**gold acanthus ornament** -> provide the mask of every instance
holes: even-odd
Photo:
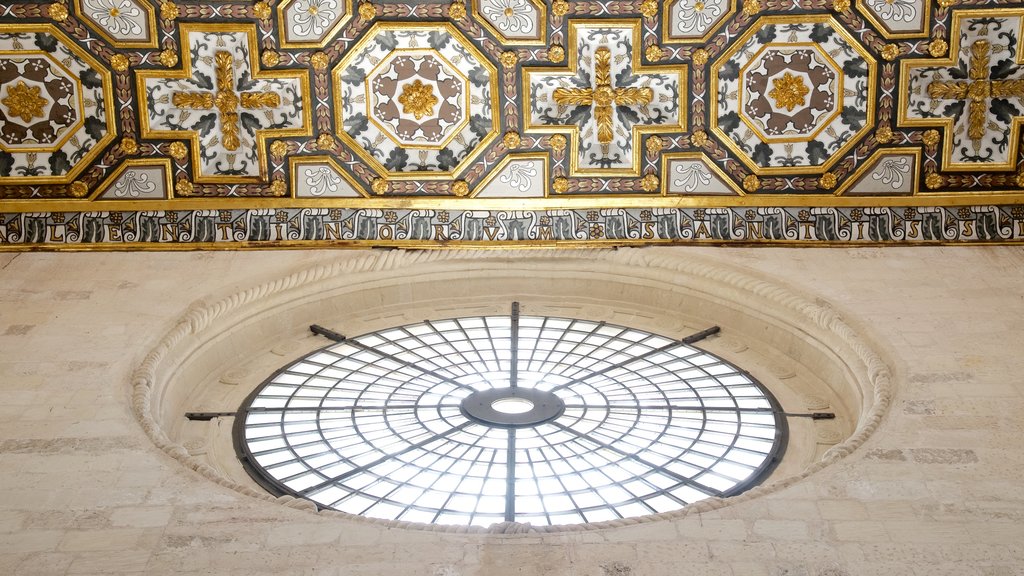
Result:
[[[434,113],[434,107],[438,104],[438,99],[433,93],[433,85],[429,84],[425,84],[419,80],[415,80],[414,82],[403,85],[402,89],[402,93],[398,98],[398,102],[403,105],[403,113],[408,114],[412,114],[416,120],[420,120],[426,116],[432,116]]]
[[[48,101],[40,95],[40,86],[29,86],[23,81],[19,80],[17,84],[7,89],[7,96],[0,101],[8,110],[10,117],[20,117],[23,122],[28,122],[37,117],[41,118],[44,114],[43,110]]]
[[[653,100],[653,91],[650,87],[634,88],[613,88],[611,84],[611,51],[606,47],[601,46],[595,52],[595,77],[596,85],[592,88],[557,88],[552,95],[558,105],[593,106],[598,129],[597,138],[599,143],[605,145],[611,143],[614,137],[613,122],[613,106],[640,105],[649,105]]]
[[[803,77],[793,75],[787,72],[780,78],[775,78],[773,82],[773,88],[768,95],[775,100],[778,108],[784,108],[791,113],[796,106],[803,106],[806,102],[806,97],[809,93],[809,89],[804,82]]]
[[[177,92],[172,95],[173,106],[180,108],[205,110],[216,107],[220,115],[223,147],[231,152],[240,148],[240,142],[238,125],[239,121],[238,108],[250,109],[273,108],[280,106],[280,95],[275,92],[244,92],[239,96],[234,89],[233,58],[229,52],[219,50],[215,55],[217,93],[199,92]]]
[[[989,76],[990,62],[992,49],[989,40],[977,40],[972,45],[970,51],[969,80],[941,81],[934,81],[928,87],[929,96],[933,99],[968,100],[968,137],[973,141],[978,142],[984,137],[987,114],[987,100],[991,98],[1004,98],[1009,97],[1024,98],[1024,80],[991,80]]]

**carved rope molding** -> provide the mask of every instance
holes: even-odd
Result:
[[[631,277],[655,278],[688,288],[715,286],[714,297],[752,309],[750,294],[761,300],[756,309],[773,311],[768,319],[788,328],[807,321],[819,332],[814,336],[835,339],[849,350],[840,355],[854,374],[859,388],[871,402],[861,408],[856,430],[849,438],[829,449],[820,460],[795,475],[756,487],[729,499],[709,498],[675,511],[639,517],[577,525],[537,526],[508,521],[487,527],[453,526],[375,519],[332,510],[320,510],[318,514],[393,528],[402,528],[450,533],[534,534],[598,530],[682,518],[753,499],[785,489],[852,453],[878,428],[892,401],[894,387],[891,370],[879,354],[834,310],[797,291],[737,269],[700,258],[659,255],[643,249],[622,249],[615,251],[556,250],[534,253],[524,259],[522,252],[420,251],[413,252],[395,251],[309,268],[231,295],[212,303],[194,303],[146,355],[132,375],[132,408],[143,429],[157,447],[187,467],[214,482],[251,497],[317,513],[315,503],[287,495],[278,497],[239,484],[187,452],[184,446],[171,440],[153,415],[153,394],[157,384],[164,384],[168,372],[162,365],[185,339],[203,332],[219,320],[230,326],[239,320],[230,316],[256,301],[272,307],[332,288],[321,283],[333,281],[342,286],[355,274],[403,271],[423,265],[477,261],[498,261],[511,259],[523,261],[560,260],[571,263],[599,264],[629,270]],[[289,299],[283,302],[271,302],[274,297]]]

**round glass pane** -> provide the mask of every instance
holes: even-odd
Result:
[[[484,526],[508,520],[539,525],[593,522],[671,511],[705,498],[729,496],[757,484],[773,467],[785,434],[785,422],[773,397],[747,373],[693,345],[632,328],[569,318],[490,316],[428,321],[379,331],[329,345],[281,369],[250,396],[235,422],[240,452],[254,478],[273,491],[308,498],[320,506],[371,517],[419,522]]]
[[[520,414],[528,412],[534,408],[534,404],[530,401],[526,399],[512,397],[500,399],[492,402],[491,407],[497,411],[506,414]]]

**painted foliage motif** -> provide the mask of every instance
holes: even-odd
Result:
[[[667,4],[667,16],[666,34],[671,40],[692,41],[699,41],[715,30],[733,10],[733,0],[676,0]]]
[[[1024,72],[1021,68],[1021,17],[994,18],[972,17],[962,20],[954,44],[957,48],[949,65],[908,66],[904,117],[908,123],[922,125],[947,125],[944,161],[947,167],[956,166],[991,165],[995,167],[1012,167],[1017,161],[1017,127],[1024,110]]]
[[[156,43],[155,32],[155,18],[153,9],[138,0],[76,0],[77,8],[87,24],[91,24],[100,34],[126,46],[155,47]]]
[[[542,13],[532,0],[479,0],[479,12],[487,24],[497,31],[498,36],[513,41],[540,41],[543,37],[545,25]]]
[[[251,42],[247,34],[238,32],[205,32],[197,30],[188,34],[188,61],[191,65],[191,73],[179,78],[168,78],[152,75],[140,78],[140,91],[146,106],[146,114],[143,118],[143,135],[175,137],[182,133],[197,134],[197,179],[210,176],[229,177],[259,176],[261,172],[260,149],[258,135],[262,131],[304,132],[304,84],[297,78],[259,78],[254,75]]]
[[[682,105],[684,80],[681,70],[647,73],[636,69],[635,28],[596,27],[588,25],[575,29],[576,44],[570,56],[572,64],[568,72],[526,71],[526,83],[529,95],[528,127],[540,130],[572,130],[571,160],[576,168],[570,172],[584,173],[597,170],[639,172],[638,129],[655,132],[669,132],[682,130],[685,114]]]

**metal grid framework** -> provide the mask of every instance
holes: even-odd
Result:
[[[577,319],[519,316],[515,305],[511,316],[466,317],[410,324],[340,341],[301,358],[274,374],[248,398],[235,421],[239,455],[254,478],[273,492],[307,498],[324,507],[370,517],[429,523],[485,526],[506,520],[541,525],[594,522],[671,511],[704,498],[729,496],[757,484],[771,471],[784,449],[787,424],[775,399],[751,375],[693,345],[636,329]],[[565,406],[556,417],[532,426],[487,425],[464,412],[464,400],[474,392],[496,388],[515,394],[516,388],[552,392]]]

